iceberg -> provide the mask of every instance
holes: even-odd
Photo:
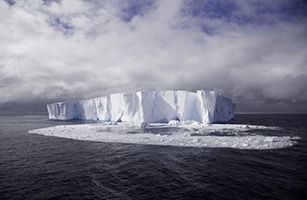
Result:
[[[141,91],[130,93],[119,93],[86,100],[60,102],[47,105],[49,119],[56,120],[97,120],[105,122],[128,122],[136,124],[149,123],[167,123],[173,120],[184,121],[194,121],[206,124],[218,122],[226,122],[232,119],[234,115],[234,110],[235,106],[229,98],[219,95],[216,91],[200,90],[193,92],[181,90],[169,90],[167,91]]]

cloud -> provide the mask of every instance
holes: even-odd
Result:
[[[85,98],[103,95],[112,92],[125,92],[146,89],[188,89],[213,88],[233,98],[243,110],[253,109],[253,106],[266,108],[273,103],[289,108],[294,104],[296,110],[302,109],[307,111],[306,85],[307,69],[307,39],[306,14],[301,10],[307,6],[301,1],[285,1],[281,0],[271,3],[264,1],[212,1],[182,0],[178,1],[164,0],[157,1],[149,0],[110,1],[82,0],[43,1],[39,0],[31,1],[21,0],[8,3],[4,1],[0,2],[0,102]]]

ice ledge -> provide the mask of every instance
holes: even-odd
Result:
[[[132,122],[136,124],[163,122],[168,122],[172,120],[186,121],[191,120],[203,123],[226,122],[232,119],[234,115],[234,105],[229,98],[219,95],[216,91],[198,90],[197,92],[193,92],[180,90],[169,90],[167,91],[142,91],[131,93],[121,93],[108,95],[103,97],[77,101],[60,102],[47,105],[49,119],[60,120],[98,120],[106,122],[115,121]]]
[[[155,124],[145,124],[148,126],[140,128],[140,127],[125,123],[107,123],[101,123],[74,125],[63,125],[33,130],[29,131],[29,133],[80,140],[103,142],[112,143],[142,144],[170,146],[193,147],[216,148],[256,149],[276,149],[289,147],[297,143],[300,138],[293,136],[270,136],[250,134],[250,131],[259,130],[269,130],[278,132],[279,134],[280,130],[278,127],[273,127],[249,125],[217,124],[209,125],[194,123],[188,123]],[[215,135],[216,132],[222,135]]]

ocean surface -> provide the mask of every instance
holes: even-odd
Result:
[[[63,124],[73,124],[82,122],[69,122],[49,121],[46,116],[39,115],[33,116],[0,116],[0,199],[104,199],[213,199],[234,199],[238,200],[255,199],[307,199],[307,115],[254,115],[240,114],[230,123],[275,126],[282,127],[279,136],[288,135],[301,137],[296,145],[287,148],[266,150],[245,150],[226,148],[203,148],[164,146],[132,144],[108,143],[84,141],[38,135],[28,133],[29,130]],[[270,132],[263,131],[262,135],[269,135]]]

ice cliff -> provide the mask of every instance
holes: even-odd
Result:
[[[172,120],[188,121],[189,120],[197,121],[203,123],[225,122],[231,120],[234,114],[234,105],[231,100],[223,96],[221,96],[215,91],[210,91],[198,90],[197,92],[183,91],[141,91],[133,93],[123,93],[113,94],[97,98],[85,100],[60,102],[47,105],[49,119],[62,120],[89,120],[112,121],[124,121],[139,124],[143,123],[168,122]]]

